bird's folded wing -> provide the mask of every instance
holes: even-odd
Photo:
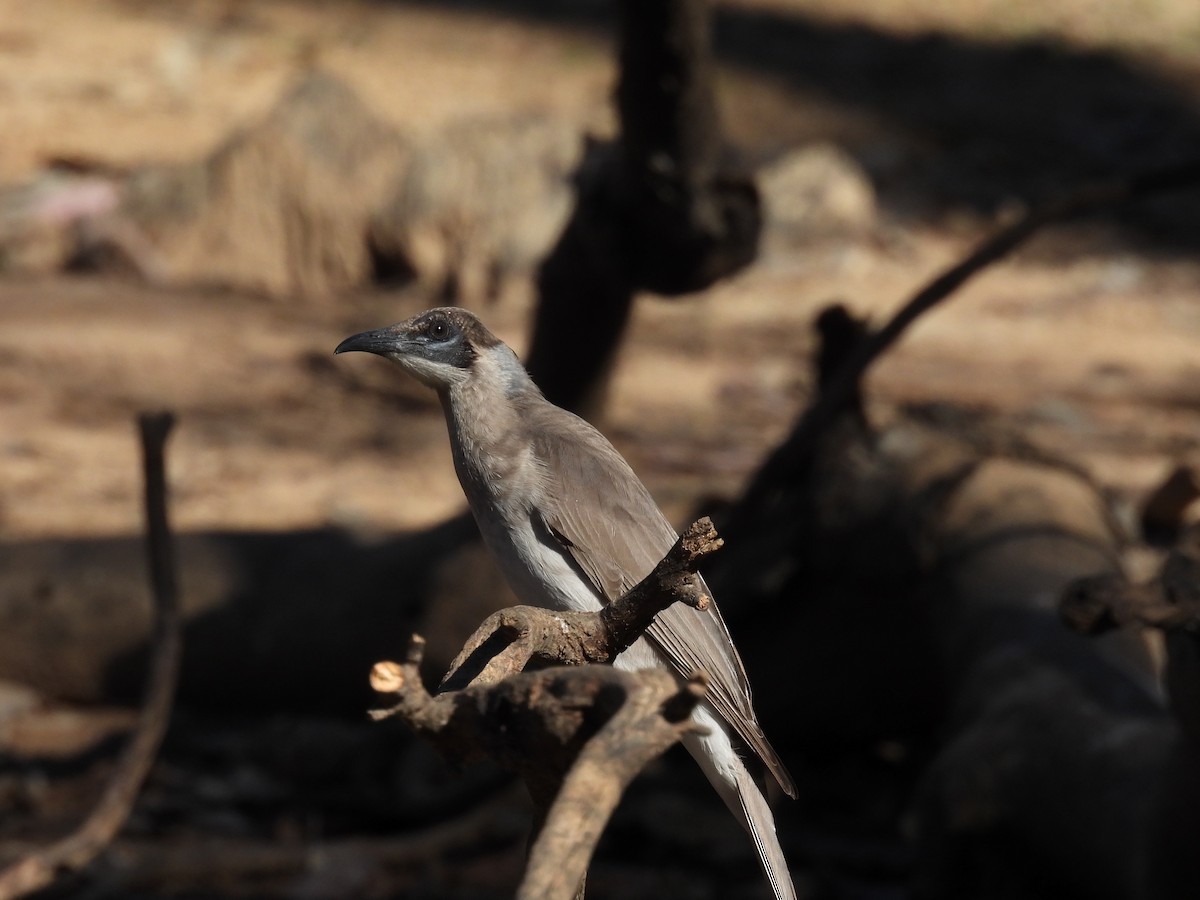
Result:
[[[603,597],[610,601],[621,596],[648,575],[676,541],[677,535],[628,464],[600,433],[572,415],[569,441],[564,439],[557,421],[544,422],[532,433],[536,457],[543,462],[544,489],[536,512]],[[767,740],[753,713],[748,678],[715,602],[704,612],[675,603],[658,615],[646,633],[680,675],[685,677],[700,669],[710,677],[707,700],[762,760],[789,796],[795,796],[795,788],[789,773]]]
[[[714,643],[715,632],[729,633],[714,602],[705,613],[677,603],[659,614],[647,630],[648,635],[657,644],[679,673],[686,676],[697,670],[708,672],[712,678],[708,698],[714,708],[737,732],[742,739],[759,757],[787,795],[793,799],[797,796],[794,782],[789,772],[767,739],[753,711],[750,691],[742,663],[732,643],[728,643],[729,652],[722,652]],[[723,667],[728,669],[729,656],[736,667],[740,690],[733,690],[728,673],[720,681],[712,674]]]

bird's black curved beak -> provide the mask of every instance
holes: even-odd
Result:
[[[393,327],[386,327],[357,334],[347,338],[340,343],[334,351],[335,355],[347,352],[361,351],[380,355],[399,350],[402,342]]]

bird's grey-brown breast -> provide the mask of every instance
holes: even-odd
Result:
[[[563,546],[547,528],[539,511],[544,504],[548,484],[543,460],[538,457],[532,432],[523,416],[522,394],[545,403],[511,351],[502,345],[493,352],[482,354],[476,364],[480,369],[468,383],[454,390],[445,405],[456,471],[470,507],[486,543],[521,602],[561,609],[594,610],[601,606],[601,597]],[[505,396],[491,396],[497,385],[505,386]]]

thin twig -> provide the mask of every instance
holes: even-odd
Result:
[[[137,728],[124,749],[102,797],[78,830],[52,845],[27,856],[0,873],[0,900],[20,897],[50,885],[60,874],[79,870],[96,858],[113,840],[128,817],[142,785],[154,761],[166,729],[177,680],[182,646],[173,545],[167,518],[164,455],[164,445],[175,419],[168,413],[139,415],[138,423],[142,445],[148,561],[155,608],[154,649],[144,703]]]

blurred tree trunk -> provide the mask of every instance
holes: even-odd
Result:
[[[614,146],[593,145],[577,175],[577,204],[571,219],[537,277],[539,300],[528,363],[530,372],[551,401],[572,409],[594,412],[602,397],[604,380],[622,336],[635,292],[645,290],[672,297],[698,291],[744,267],[755,258],[761,225],[759,198],[752,178],[731,166],[716,113],[713,59],[710,42],[711,14],[707,0],[622,0],[618,3],[620,75],[616,92],[620,131]]]

